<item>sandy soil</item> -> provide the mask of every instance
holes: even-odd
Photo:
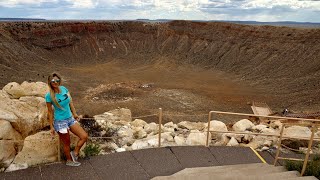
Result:
[[[151,66],[147,65],[129,69],[118,63],[112,62],[93,66],[88,66],[68,68],[63,69],[61,72],[66,78],[66,84],[72,92],[78,110],[82,113],[90,115],[98,114],[119,107],[126,107],[132,110],[133,116],[139,116],[157,113],[159,108],[163,109],[164,113],[168,116],[166,121],[175,119],[169,115],[179,114],[191,121],[206,120],[206,116],[210,110],[215,110],[252,113],[249,103],[255,101],[265,102],[273,97],[260,89],[253,87],[248,84],[236,80],[224,73],[218,71],[206,70],[192,66],[167,68],[156,65]]]

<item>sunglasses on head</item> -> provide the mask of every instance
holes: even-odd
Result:
[[[59,83],[60,81],[60,79],[52,79],[51,82],[54,83]]]

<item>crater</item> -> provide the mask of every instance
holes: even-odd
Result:
[[[174,21],[159,23],[151,23],[131,21],[101,21],[97,22],[4,22],[0,24],[0,70],[4,76],[0,80],[1,87],[10,82],[37,81],[44,81],[46,76],[53,72],[57,72],[61,74],[64,80],[64,84],[71,92],[76,108],[80,114],[96,115],[118,107],[126,107],[131,109],[134,116],[156,113],[160,107],[167,114],[203,115],[212,110],[252,113],[249,105],[251,101],[266,102],[274,112],[280,112],[285,108],[298,112],[310,112],[319,111],[320,101],[320,89],[319,85],[320,73],[320,42],[320,28],[303,28],[250,25],[243,25],[221,22],[208,22]],[[22,23],[27,27],[33,28],[23,28]]]

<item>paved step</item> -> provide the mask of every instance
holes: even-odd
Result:
[[[290,178],[287,180],[317,180],[319,179],[313,176],[302,176],[304,177]]]
[[[279,172],[275,173],[266,173],[268,174],[263,173],[251,175],[245,174],[241,174],[241,172],[235,171],[231,172],[225,171],[227,172],[217,174],[208,172],[207,173],[191,174],[181,174],[178,176],[162,176],[161,178],[155,177],[157,178],[153,178],[153,180],[191,180],[195,179],[208,180],[213,180],[211,179],[218,180],[259,180],[282,179],[295,178],[299,177],[299,173],[296,171]]]
[[[246,174],[249,175],[249,173],[253,173],[252,174],[256,172],[262,173],[275,172],[283,172],[287,170],[284,167],[280,166],[275,166],[264,163],[254,163],[252,164],[242,164],[238,165],[220,166],[203,167],[195,168],[187,168],[174,174],[173,176],[175,176],[181,174],[186,174],[201,173],[205,172],[220,173],[224,173],[227,171],[241,171]]]
[[[285,167],[279,166],[275,166],[267,164],[259,163],[253,164],[243,164],[239,165],[219,166],[207,167],[191,168],[187,168],[170,176],[161,176],[155,177],[151,180],[192,180],[196,179],[207,180],[268,180],[272,179],[279,180],[277,179],[300,180],[315,180],[318,179],[312,176],[300,177],[300,173],[297,171],[286,171]]]
[[[197,178],[197,177],[202,180],[218,179],[225,180],[261,180],[280,179],[293,178],[298,177],[299,173],[296,171],[286,171],[288,172],[283,172],[271,173],[263,174],[265,173],[257,174],[253,175],[241,174],[241,172],[226,172],[223,174],[210,174],[212,173],[204,174],[195,174],[188,176],[189,175],[184,176],[174,177],[176,179],[181,179],[189,180]]]

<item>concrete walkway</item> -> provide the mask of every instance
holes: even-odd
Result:
[[[168,147],[148,149],[138,150],[111,154],[100,156],[94,156],[87,160],[79,160],[83,164],[78,167],[69,167],[62,163],[56,163],[34,167],[23,170],[16,171],[8,173],[0,173],[0,179],[15,179],[28,179],[32,180],[41,179],[47,180],[48,179],[88,179],[92,180],[115,179],[123,180],[125,179],[136,180],[150,179],[157,176],[167,176],[175,173],[185,168],[215,166],[240,164],[259,163],[263,163],[264,158],[272,163],[273,158],[268,152],[260,154],[263,158],[259,157],[251,148],[241,147],[236,147],[216,146],[212,147],[194,146],[187,146],[183,147]]]

